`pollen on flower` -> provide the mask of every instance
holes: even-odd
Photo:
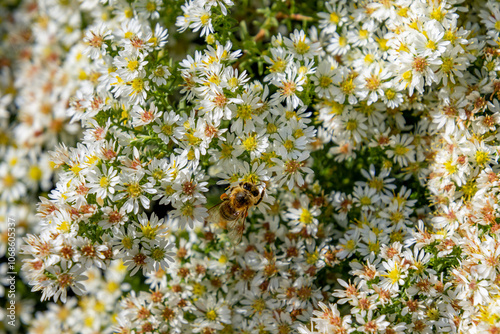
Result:
[[[351,131],[353,131],[357,129],[358,127],[358,121],[355,119],[351,119],[346,122],[346,130]]]
[[[286,68],[286,62],[282,59],[278,58],[275,62],[274,60],[273,63],[271,67],[269,69],[271,73],[283,73]]]
[[[305,54],[309,51],[310,47],[306,41],[305,40],[305,36],[304,38],[296,42],[294,46],[298,54]]]
[[[152,259],[156,261],[160,261],[164,259],[165,257],[165,250],[160,248],[154,248],[151,252],[150,256],[151,256]]]
[[[371,252],[378,253],[380,250],[380,241],[378,240],[375,242],[368,242],[368,248]]]
[[[153,227],[149,224],[151,223],[149,221],[147,225],[143,225],[141,226],[141,230],[144,236],[145,237],[149,239],[154,240],[156,237],[156,232],[158,228],[157,227]]]
[[[134,92],[142,92],[144,89],[144,80],[141,78],[136,78],[131,81],[131,86]]]
[[[340,17],[336,12],[332,12],[331,14],[330,12],[330,18],[329,16],[330,22],[331,22],[335,24],[338,24],[340,21]]]
[[[249,136],[242,141],[242,144],[245,149],[246,150],[251,152],[257,149],[258,143],[256,138],[256,134],[253,134]]]
[[[268,123],[267,126],[267,133],[272,134],[277,132],[278,130],[278,129],[276,125],[272,123]]]
[[[381,83],[379,78],[376,76],[372,76],[365,79],[366,81],[366,87],[370,90],[375,90],[379,88]],[[387,95],[387,92],[386,93]]]
[[[394,264],[394,268],[387,273],[387,274],[381,276],[383,276],[389,278],[392,284],[395,284],[399,281],[401,274],[400,270],[397,264]]]
[[[407,152],[408,154],[409,148],[399,144],[396,144],[394,148],[395,155],[400,156],[404,156]]]
[[[191,202],[187,202],[182,206],[181,211],[182,215],[186,217],[192,217],[194,213],[194,207],[192,203]]]
[[[428,65],[428,62],[426,58],[425,57],[421,57],[415,56],[417,57],[414,57],[412,65],[413,69],[417,72],[423,72],[427,69]]]
[[[489,160],[489,153],[485,151],[477,150],[475,154],[475,158],[477,165],[482,166],[486,164]]]
[[[108,185],[109,187],[110,182],[108,178],[109,177],[103,176],[102,176],[99,182],[99,185],[103,188],[107,187]]]
[[[238,105],[237,110],[237,117],[242,119],[244,120],[248,120],[252,118],[252,112],[253,114],[252,106],[247,104],[242,104],[244,105]]]
[[[128,184],[127,189],[129,196],[134,198],[138,197],[142,194],[142,190],[140,184],[136,182],[131,182],[133,183]]]
[[[301,163],[295,160],[290,160],[285,163],[284,171],[289,174],[295,174],[300,169],[301,165]]]
[[[230,158],[232,155],[233,150],[234,152],[234,147],[228,144],[222,143],[221,146],[221,157],[225,159]]]
[[[294,95],[297,89],[297,86],[295,82],[291,81],[285,81],[282,83],[282,87],[280,89],[281,94],[284,96],[290,96]]]
[[[332,79],[330,77],[326,76],[321,76],[319,80],[319,86],[323,88],[327,88],[331,85],[332,81]]]
[[[136,60],[130,60],[127,65],[127,68],[131,71],[135,71],[139,66],[139,62]]]
[[[340,88],[342,92],[346,95],[348,95],[353,94],[356,88],[356,87],[353,82],[353,79],[351,78],[347,78],[340,83]]]
[[[104,38],[102,36],[98,35],[97,35],[93,32],[91,32],[92,36],[89,40],[88,38],[88,44],[93,47],[98,48],[100,48],[104,42]]]
[[[147,257],[143,254],[142,253],[138,253],[133,257],[133,261],[136,265],[140,266],[144,266],[146,263],[145,261]]]
[[[437,46],[435,42],[431,40],[429,40],[426,45],[427,48],[431,50],[436,50],[437,48]]]
[[[30,167],[28,174],[31,179],[36,181],[40,181],[42,177],[43,173],[40,167],[39,167],[35,165]]]
[[[313,221],[313,217],[311,213],[308,209],[304,208],[303,208],[299,219],[302,223],[307,225],[312,223]]]

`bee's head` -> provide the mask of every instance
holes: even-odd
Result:
[[[256,185],[253,184],[248,182],[243,182],[242,187],[244,189],[248,191],[254,196],[256,197],[260,195],[260,192]]]

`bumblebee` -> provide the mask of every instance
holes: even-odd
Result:
[[[248,210],[253,206],[257,205],[262,201],[265,191],[265,187],[261,192],[255,184],[248,182],[240,182],[238,186],[230,187],[229,194],[225,193],[221,195],[222,202],[208,210],[208,214],[207,221],[215,224],[224,229],[227,229],[229,238],[234,245],[240,242],[245,228],[245,220],[248,214]]]

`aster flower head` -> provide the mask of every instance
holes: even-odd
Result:
[[[91,59],[96,59],[102,56],[106,55],[106,50],[108,46],[106,42],[113,38],[112,31],[108,29],[105,23],[101,23],[99,26],[90,28],[86,33],[84,40],[88,45],[86,49],[84,50],[84,54],[88,54]]]

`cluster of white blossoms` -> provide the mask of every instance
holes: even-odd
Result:
[[[423,0],[292,2],[235,2],[224,0],[52,1],[22,1],[17,10],[16,33],[5,33],[13,46],[27,24],[35,37],[25,36],[19,61],[0,68],[8,84],[0,97],[0,123],[8,133],[0,138],[0,207],[36,206],[30,197],[55,187],[39,199],[37,217],[26,208],[26,219],[37,223],[22,240],[23,276],[48,309],[27,320],[29,332],[182,333],[421,333],[444,332],[496,333],[500,331],[500,257],[498,198],[500,194],[497,162],[499,153],[500,69],[500,5],[493,1],[427,1]],[[228,207],[241,213],[243,231],[234,231]],[[237,209],[236,190],[245,193],[253,204]],[[258,188],[258,196],[249,191],[248,184]]]
[[[71,33],[71,27],[79,27],[81,23],[80,16],[60,16],[55,12],[44,10],[44,1],[36,2],[25,1],[16,8],[16,3],[7,0],[0,4],[0,101],[0,256],[2,260],[0,267],[0,298],[7,303],[2,305],[0,316],[1,323],[0,332],[6,329],[9,320],[7,307],[12,290],[7,273],[17,272],[15,302],[17,318],[15,331],[32,321],[35,304],[35,299],[29,297],[22,285],[27,288],[27,280],[20,276],[21,258],[18,251],[12,253],[12,237],[18,247],[27,232],[40,232],[39,220],[36,216],[36,205],[41,194],[46,194],[52,187],[57,175],[51,165],[48,151],[60,142],[64,142],[68,145],[74,145],[79,137],[80,124],[71,124],[67,111],[67,106],[71,97],[83,83],[92,79],[84,71],[88,60],[79,56],[77,52],[68,52],[81,38],[79,32]],[[16,255],[17,263],[15,270],[10,268],[7,258]],[[79,8],[75,8],[75,14],[80,13]]]
[[[459,11],[465,10],[451,2],[427,3],[410,2],[404,7],[388,7],[381,4],[367,4],[373,25],[383,23],[390,32],[373,38],[387,49],[376,48],[375,53],[387,54],[389,73],[380,83],[385,94],[385,105],[401,114],[416,113],[420,116],[413,128],[395,120],[401,130],[412,134],[390,135],[394,128],[375,139],[379,147],[388,147],[395,142],[404,144],[384,152],[408,172],[418,173],[435,211],[417,207],[415,201],[408,200],[411,188],[395,196],[389,213],[372,204],[381,201],[379,193],[390,184],[387,180],[389,173],[378,175],[370,169],[370,180],[360,197],[361,188],[354,188],[352,195],[336,194],[334,198],[342,222],[346,216],[362,215],[359,226],[350,227],[341,241],[341,250],[337,255],[340,259],[358,254],[364,257],[364,262],[350,262],[350,281],[338,280],[342,288],[334,290],[335,303],[320,303],[320,310],[314,310],[310,325],[299,328],[300,333],[348,333],[355,330],[364,333],[429,333],[436,332],[459,333],[497,333],[500,329],[499,321],[500,244],[498,240],[498,139],[499,104],[496,50],[490,47],[498,44],[499,30],[493,26],[500,17],[498,4],[489,2],[471,10],[462,20],[476,23],[460,28]],[[414,211],[421,220],[411,228],[413,237],[401,235],[397,226],[407,221],[409,211]],[[399,94],[401,88],[408,89],[392,107],[387,98]],[[331,7],[330,18],[339,17],[345,7]],[[366,72],[366,55],[374,51],[363,50],[365,64],[357,73]],[[363,58],[351,55],[352,69]],[[365,17],[359,22],[364,26],[371,22]],[[365,205],[373,217],[365,218]],[[345,48],[351,48],[348,31]],[[364,243],[375,252],[368,255]],[[350,305],[350,311],[346,314],[343,304]],[[473,16],[480,16],[481,22],[475,22]],[[338,131],[339,125],[333,124],[333,132]],[[369,62],[377,62],[381,57],[374,57]],[[471,64],[478,66],[473,72],[470,68]],[[407,156],[402,160],[396,160],[398,156]],[[384,66],[377,73],[384,74]],[[338,46],[330,44],[332,51]],[[357,205],[362,212],[355,212]]]
[[[116,322],[115,318],[119,308],[119,301],[123,293],[130,290],[132,284],[123,282],[127,273],[127,269],[119,259],[110,263],[106,271],[104,272],[97,268],[92,268],[87,271],[87,278],[83,283],[88,294],[82,298],[68,297],[65,303],[48,303],[47,309],[42,312],[33,312],[33,307],[29,309],[31,319],[30,319],[28,328],[30,333],[104,333],[109,334],[113,333],[113,327]]]

